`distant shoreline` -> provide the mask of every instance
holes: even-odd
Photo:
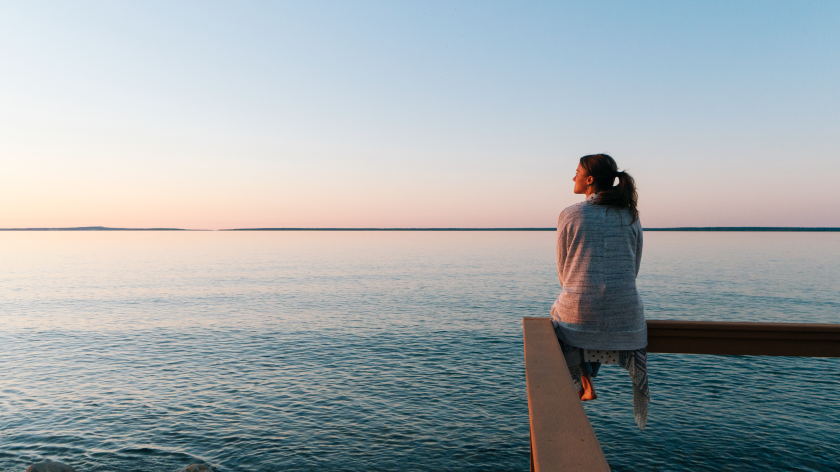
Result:
[[[176,228],[114,228],[99,226],[91,226],[89,227],[77,227],[55,228],[0,228],[0,231],[208,231],[206,230],[191,230]]]
[[[547,228],[255,228],[227,229],[218,231],[556,231],[556,228],[551,227]],[[674,228],[644,228],[643,231],[691,231],[698,232],[707,231],[753,232],[758,231],[769,232],[840,232],[840,227],[676,227]]]
[[[218,231],[556,231],[556,228],[242,228],[240,229],[226,229]]]
[[[45,228],[0,228],[0,231],[427,231],[446,232],[467,231],[556,231],[554,227],[544,228],[242,228],[213,230],[170,228],[114,228],[99,226],[91,226],[89,227]],[[693,232],[840,232],[840,227],[674,227],[672,228],[644,228],[644,231],[670,231]]]
[[[840,227],[677,227],[675,228],[644,228],[644,231],[675,231],[698,232],[840,232]]]

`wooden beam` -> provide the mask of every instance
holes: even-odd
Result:
[[[610,471],[609,466],[576,392],[549,318],[525,317],[523,321],[526,379],[530,421],[531,470],[537,472],[572,471]],[[665,353],[737,355],[840,357],[840,324],[770,323],[648,320],[648,352]]]
[[[531,431],[531,444],[532,470],[536,472],[575,471],[610,471],[609,467],[597,438],[579,399],[553,329],[550,318],[523,318],[526,380]]]
[[[764,323],[657,320],[648,320],[648,352],[665,353],[741,355],[828,357],[840,357],[840,324]]]

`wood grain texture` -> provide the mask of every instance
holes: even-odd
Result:
[[[572,471],[610,471],[609,466],[575,389],[549,318],[523,318],[526,378],[531,429],[532,469],[537,472]]]
[[[661,353],[781,356],[828,357],[840,357],[840,324],[764,323],[737,322],[679,321],[673,320],[648,320],[648,352]]]

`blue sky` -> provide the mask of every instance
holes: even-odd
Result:
[[[840,86],[840,2],[460,2],[4,2],[0,7],[0,152],[5,166],[0,176],[0,227],[108,225],[137,227],[394,226],[553,226],[561,209],[581,199],[570,191],[578,157],[607,151],[637,179],[644,226],[840,226]]]

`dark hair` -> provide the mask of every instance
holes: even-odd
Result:
[[[594,154],[580,157],[580,164],[589,176],[593,176],[593,184],[598,194],[596,204],[628,209],[632,217],[631,224],[637,220],[639,213],[637,207],[638,196],[636,191],[634,179],[628,173],[618,171],[618,166],[612,157],[606,154]],[[613,187],[613,181],[618,177],[618,184]]]

